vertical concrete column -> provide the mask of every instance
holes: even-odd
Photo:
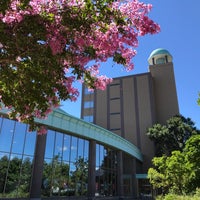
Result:
[[[47,135],[45,134],[43,135],[37,135],[36,142],[36,144],[34,158],[32,173],[32,176],[30,192],[30,199],[34,200],[38,200],[41,199],[41,188],[42,182],[43,168],[44,158],[46,143],[46,139]]]
[[[88,175],[88,197],[89,199],[93,199],[95,196],[95,189],[96,191],[95,184],[96,186],[95,181],[95,176],[96,160],[96,141],[90,140],[89,145],[89,158]]]
[[[122,151],[118,151],[117,154],[117,188],[119,199],[123,199],[124,194],[123,181],[123,158]]]

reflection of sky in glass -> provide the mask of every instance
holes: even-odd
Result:
[[[69,161],[70,155],[70,150],[71,136],[68,135],[64,135],[64,146],[63,151],[64,149],[63,154],[63,160]]]
[[[59,156],[59,160],[60,160],[63,162],[67,162],[72,163],[76,161],[79,157],[83,158],[86,160],[88,159],[89,143],[88,141],[83,139],[72,136],[58,132],[50,130],[49,130],[47,134],[46,148],[45,153],[45,161],[47,158],[52,159],[56,156]]]
[[[48,129],[46,144],[45,154],[45,158],[53,158],[54,150],[55,133],[55,131],[49,130]]]
[[[24,147],[24,143],[26,131],[26,126],[25,124],[17,123],[16,123],[14,132],[14,136],[12,150],[13,153],[17,153],[22,154],[23,152]],[[30,143],[29,145],[31,145]]]
[[[27,159],[30,159],[30,162],[32,162],[35,149],[36,139],[36,132],[28,132],[28,125],[4,118],[0,118],[0,159],[6,155],[8,159],[12,159],[16,158],[20,159],[22,163]],[[70,167],[70,171],[74,171],[75,167],[74,162],[80,157],[85,159],[83,160],[88,160],[89,145],[89,141],[79,138],[51,130],[48,130],[46,143],[45,154],[45,162],[50,163],[55,156],[59,156],[59,160],[64,163],[68,163]]]
[[[9,154],[5,152],[0,152],[0,159],[5,156],[7,156],[7,158],[9,158]]]
[[[97,144],[96,147],[96,167],[98,168],[102,165],[104,158],[104,147],[101,145]]]
[[[63,134],[59,133],[56,133],[55,146],[55,151],[54,155],[58,155],[58,156],[62,157],[63,147]]]
[[[2,130],[1,128],[0,135],[0,151],[16,153],[16,154],[20,154],[33,155],[34,153],[35,146],[36,134],[32,132],[32,133],[27,132],[27,125],[25,124],[20,123],[13,120],[11,120],[4,118],[0,118],[2,123],[1,124]]]
[[[76,170],[75,164],[73,163],[71,163],[70,166],[70,172],[72,172]]]
[[[83,155],[85,160],[88,160],[89,150],[89,141],[85,140],[84,143],[85,141],[84,146],[84,155]]]
[[[24,154],[28,155],[32,155],[33,157],[34,153],[36,140],[36,132],[26,132],[26,139],[25,143]]]
[[[13,134],[14,125],[14,121],[9,120],[7,119],[3,119],[2,122],[3,123],[1,127],[3,128],[1,128],[0,139],[0,151],[3,151],[10,152],[11,144],[12,144]]]
[[[76,160],[77,156],[77,140],[79,140],[75,137],[72,137],[71,148],[71,160]]]
[[[79,138],[78,141],[78,148],[79,146],[78,151],[78,156],[76,157],[80,158],[78,157],[83,157],[84,147],[84,140]]]
[[[15,158],[22,159],[22,155],[18,154],[11,154],[10,158],[11,160]]]

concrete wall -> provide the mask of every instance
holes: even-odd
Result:
[[[141,74],[115,78],[111,84],[107,86],[107,90],[104,91],[96,90],[94,97],[94,123],[107,129],[125,138],[138,147],[142,152],[144,156],[143,173],[146,173],[151,164],[151,160],[154,155],[154,146],[153,144],[146,135],[147,129],[156,123],[165,124],[168,119],[176,114],[179,114],[178,102],[173,67],[173,63],[166,63],[164,64],[157,64],[149,67],[150,72]],[[89,110],[85,109],[85,113],[82,114],[88,114]]]
[[[177,96],[175,80],[174,75],[173,64],[171,63],[165,63],[167,64],[154,65],[149,67],[149,69],[153,79],[154,95],[156,108],[155,106],[156,115],[156,119],[158,123],[164,124],[166,123],[166,119],[168,119],[175,115],[175,114],[179,114],[179,109]]]
[[[155,120],[154,117],[154,102],[152,92],[152,82],[150,73],[145,73],[139,75],[116,78],[112,83],[108,86],[106,91],[95,91],[95,123],[107,129],[112,131],[128,140],[139,148],[140,148],[145,157],[144,164],[146,173],[148,167],[150,166],[151,160],[154,154],[154,148],[153,144],[146,135],[146,131],[148,127],[152,126]]]

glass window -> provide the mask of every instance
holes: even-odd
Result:
[[[17,153],[21,154],[23,153],[24,145],[25,138],[26,132],[26,125],[21,123],[16,123],[14,131],[14,136],[12,150],[13,153]]]
[[[165,62],[165,58],[160,58],[156,59],[156,64],[164,64]]]
[[[62,160],[63,152],[63,137],[64,135],[58,132],[56,132],[55,148],[54,156],[58,156],[60,160],[61,158]]]
[[[70,157],[70,152],[71,140],[71,136],[67,135],[64,135],[64,139],[63,154],[63,160],[65,161],[69,161]]]
[[[2,122],[3,122],[0,134],[0,151],[10,152],[13,139],[14,127],[15,121],[7,119],[4,118]]]
[[[85,160],[88,160],[89,154],[89,141],[85,140],[84,141],[84,155],[83,155]]]
[[[52,188],[52,191],[53,195],[59,195],[59,191],[61,190],[62,186],[61,174],[62,170],[62,163],[58,155],[55,155],[52,161],[52,182],[51,180],[52,186],[51,184]]]
[[[1,129],[3,118],[4,117],[0,116],[0,129]]]
[[[36,132],[26,132],[26,137],[25,141],[24,154],[33,156],[34,154],[35,149],[36,137]]]
[[[97,145],[96,152],[96,194],[100,196],[114,196],[118,193],[116,193],[117,189],[117,173],[116,152],[112,150],[101,145]]]
[[[84,104],[84,108],[93,108],[94,106],[94,102],[92,101],[85,101]]]
[[[42,196],[50,196],[51,187],[52,183],[52,159],[46,159],[44,160],[43,171],[43,178],[41,190],[42,192]]]
[[[18,188],[20,177],[20,170],[22,162],[21,156],[18,157],[16,154],[12,154],[11,157],[11,159],[9,163],[8,171],[7,175],[6,186],[4,192],[7,194],[11,193],[15,194],[15,197],[19,196],[18,195]]]
[[[87,122],[93,122],[93,115],[87,115],[89,116],[84,116],[83,119],[84,120]]]
[[[77,146],[78,142],[78,138],[74,137],[72,137],[71,148],[71,153],[70,160],[71,162],[75,162],[75,161],[77,158],[77,150],[78,144]]]
[[[55,141],[55,131],[49,130],[47,134],[46,146],[45,153],[45,158],[53,158],[54,153],[54,149],[55,143],[54,145]]]
[[[77,144],[78,148],[78,155],[77,156],[78,158],[81,157],[83,158],[84,150],[84,140],[79,138],[78,141],[78,146]]]
[[[94,92],[94,90],[90,90],[87,88],[84,89],[84,94],[93,94]]]
[[[46,144],[49,144],[48,149],[51,148],[52,150],[46,150],[45,156],[43,176],[42,191],[42,196],[46,197],[51,196],[75,196],[86,195],[87,191],[88,169],[88,160],[87,162],[89,144],[88,141],[72,136],[64,134],[57,132],[49,131]]]
[[[2,192],[3,193],[6,180],[7,174],[7,170],[9,163],[9,154],[7,153],[1,153],[0,151],[0,197]]]
[[[31,179],[32,169],[33,157],[24,157],[21,165],[20,178],[18,188],[18,195],[16,196],[21,197],[27,197],[29,196],[29,192]]]

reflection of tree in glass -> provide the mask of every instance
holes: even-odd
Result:
[[[104,156],[104,158],[100,167],[96,173],[96,181],[97,187],[98,185],[97,192],[101,195],[108,196],[112,196],[116,194],[116,177],[117,163],[117,159],[116,152],[110,149],[106,149]]]
[[[75,171],[71,171],[71,183],[72,185],[75,189],[75,194],[79,196],[80,195],[85,195],[87,192],[88,175],[88,160],[84,160],[84,158],[80,157],[79,157],[74,164],[75,164]]]
[[[69,181],[69,164],[63,163],[59,155],[56,155],[52,160],[50,163],[45,162],[44,165],[43,175],[43,179],[42,192],[43,196],[59,195],[66,195],[64,191],[64,190],[67,186]]]
[[[19,190],[24,192],[28,194],[30,187],[31,175],[32,167],[32,163],[30,159],[31,158],[26,157],[28,158],[25,158],[22,164],[20,176],[19,185]]]
[[[31,170],[32,162],[31,164],[30,158],[25,158],[23,162],[22,159],[15,157],[9,162],[9,160],[7,156],[3,156],[0,160],[0,192],[2,196],[9,197],[26,197],[28,196],[30,180],[31,176]]]
[[[85,194],[87,190],[86,186],[88,174],[88,161],[84,161],[84,159],[80,157],[76,160],[75,165],[76,170],[69,173],[69,164],[63,162],[60,156],[56,155],[52,160],[52,161],[48,163],[46,161],[44,164],[43,176],[42,195],[45,196],[56,196],[54,195],[63,196],[81,195]]]
[[[3,156],[0,160],[0,193],[2,194],[4,190],[4,186],[5,182],[7,169],[8,163],[8,158],[7,156]]]

